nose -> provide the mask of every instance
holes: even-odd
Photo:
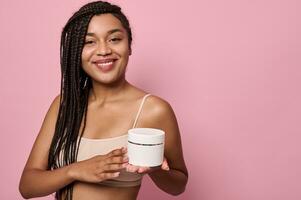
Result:
[[[97,50],[97,52],[96,52],[98,56],[104,56],[112,53],[112,51],[110,47],[110,46],[105,43],[99,43]]]

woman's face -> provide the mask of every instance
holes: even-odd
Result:
[[[101,83],[108,84],[113,83],[124,77],[128,60],[130,53],[129,45],[128,40],[128,36],[126,31],[119,20],[111,14],[102,14],[97,16],[93,16],[89,24],[82,53],[82,66],[84,71],[95,81]]]

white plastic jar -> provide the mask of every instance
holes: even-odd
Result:
[[[135,128],[128,130],[128,151],[129,163],[136,166],[140,166],[153,167],[162,165],[164,154],[164,149],[165,133],[162,129],[146,128]]]

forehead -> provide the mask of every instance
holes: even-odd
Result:
[[[89,23],[87,32],[98,34],[103,34],[113,29],[120,29],[124,32],[126,32],[118,18],[111,14],[102,14],[100,15],[96,15],[92,17]]]

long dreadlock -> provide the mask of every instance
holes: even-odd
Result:
[[[61,74],[60,103],[58,117],[56,123],[54,136],[50,147],[48,159],[48,170],[52,170],[76,162],[79,146],[86,124],[86,118],[88,106],[88,100],[89,92],[92,87],[92,82],[90,77],[82,70],[81,55],[84,45],[85,38],[89,23],[92,17],[95,15],[110,13],[120,20],[121,23],[128,33],[129,48],[131,51],[132,34],[128,19],[122,12],[120,7],[103,1],[96,1],[87,4],[82,7],[69,19],[62,32],[61,37],[60,52]],[[55,193],[55,199],[62,200],[62,194],[65,194],[65,200],[72,200],[73,187],[74,183],[71,183]],[[83,120],[83,127],[80,134],[79,132]]]

